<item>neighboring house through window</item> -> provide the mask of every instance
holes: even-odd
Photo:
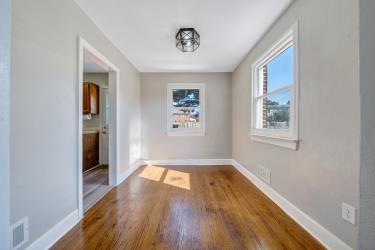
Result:
[[[299,83],[298,74],[298,26],[296,23],[280,40],[265,53],[253,64],[252,71],[253,80],[252,81],[252,114],[250,135],[253,140],[269,143],[293,149],[297,149],[298,137],[298,87]]]
[[[192,84],[170,83],[169,82],[167,90],[167,131],[169,136],[205,136],[205,118],[204,108],[205,92],[204,94],[205,84]]]

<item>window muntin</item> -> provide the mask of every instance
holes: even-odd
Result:
[[[284,90],[262,97],[257,98],[256,104],[260,107],[258,112],[262,115],[259,115],[258,120],[257,128],[268,129],[278,129],[289,130],[290,120],[290,89],[284,89]]]
[[[260,137],[272,138],[266,142],[272,143],[271,139],[274,138],[279,142],[284,139],[297,142],[298,138],[298,69],[297,56],[298,48],[298,26],[296,24],[270,49],[259,59],[253,64],[252,71],[253,76],[252,89],[252,109],[251,130],[250,134],[254,140]],[[294,146],[289,145],[286,147],[294,148]]]
[[[204,135],[204,84],[173,84],[168,84],[167,119],[167,125],[168,135]]]

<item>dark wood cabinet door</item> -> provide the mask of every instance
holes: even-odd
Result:
[[[90,83],[90,113],[93,114],[99,114],[99,88],[96,84]]]
[[[99,114],[99,86],[93,83],[85,82],[83,84],[83,113],[86,114],[90,114],[88,113],[95,114]]]
[[[87,83],[83,83],[83,113],[86,114],[90,113],[90,95],[89,84]]]
[[[83,162],[83,171],[86,171],[98,165],[99,165],[99,132],[95,133],[93,133],[83,134],[83,148],[82,153],[83,151],[83,158],[82,156]]]

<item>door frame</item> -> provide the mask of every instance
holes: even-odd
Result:
[[[119,100],[118,93],[120,78],[120,69],[116,66],[102,54],[84,39],[80,36],[78,36],[78,49],[79,47],[78,56],[78,109],[78,215],[80,220],[83,216],[83,168],[82,155],[83,117],[82,109],[83,101],[83,62],[84,54],[88,54],[97,64],[108,70],[108,83],[109,87],[110,109],[109,138],[109,186],[117,186],[119,175],[119,143],[117,139],[119,125],[118,112],[118,104]]]

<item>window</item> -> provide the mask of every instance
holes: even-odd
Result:
[[[258,141],[265,142],[293,149],[297,149],[298,135],[298,25],[296,24],[270,49],[253,64],[252,71],[253,80],[252,81],[252,109],[251,130],[250,134],[252,139]]]
[[[169,83],[167,90],[168,99],[167,102],[167,131],[169,136],[204,136],[205,134],[204,93],[204,84],[175,84]]]

